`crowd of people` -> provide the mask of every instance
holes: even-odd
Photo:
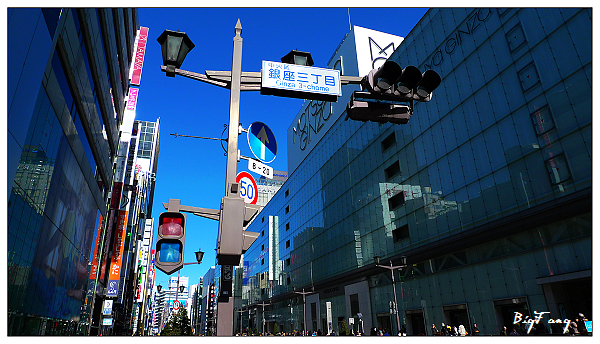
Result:
[[[589,335],[585,323],[588,319],[580,312],[574,321],[569,321],[567,330],[565,331],[565,323],[558,322],[547,324],[542,321],[532,324],[530,329],[528,324],[511,324],[510,329],[504,326],[497,335],[504,336],[541,335]],[[476,336],[480,335],[480,330],[476,323],[469,329],[463,324],[453,325],[442,323],[439,329],[433,323],[431,327],[431,334],[439,336]],[[392,336],[390,329],[380,329],[372,327],[369,334],[371,336]],[[283,332],[275,334],[270,333],[264,334],[269,336],[273,335],[284,336],[303,336],[304,334],[298,330],[291,332]],[[338,336],[335,332],[328,334],[319,330],[306,335],[311,336]],[[402,325],[400,332],[396,335],[401,336],[407,336],[406,326]],[[363,336],[366,334],[358,330],[357,332],[351,331],[351,336]],[[425,335],[423,332],[417,335]],[[244,332],[243,336],[248,335]]]
[[[546,324],[542,321],[532,324],[531,329],[529,329],[529,324],[513,324],[510,331],[505,325],[500,332],[500,335],[505,336],[538,335],[568,335],[572,336],[579,335],[589,335],[585,323],[588,319],[581,313],[579,313],[577,318],[573,321],[568,321],[568,327],[565,329],[566,323],[564,322],[557,322]]]
[[[589,335],[585,323],[588,319],[580,312],[575,320],[568,323],[568,328],[565,330],[566,323],[556,322],[548,324],[541,321],[531,324],[525,324],[519,323],[515,324],[511,324],[510,329],[505,326],[501,329],[499,335],[504,336],[541,335]],[[465,336],[470,335],[475,336],[480,335],[480,330],[475,322],[471,329],[467,329],[463,324],[453,325],[442,323],[439,330],[434,323],[430,330],[433,335],[446,336]]]

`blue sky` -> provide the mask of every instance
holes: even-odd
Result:
[[[219,141],[172,136],[173,133],[226,139],[227,133],[223,131],[229,117],[229,90],[178,76],[169,79],[160,69],[162,62],[160,46],[156,40],[165,29],[186,32],[195,45],[180,69],[201,73],[207,70],[231,71],[234,28],[239,18],[242,26],[242,71],[260,72],[262,60],[277,61],[293,49],[310,52],[316,67],[325,68],[338,45],[354,25],[405,37],[425,13],[427,9],[409,8],[139,8],[139,24],[150,29],[138,99],[136,120],[156,121],[160,117],[160,147],[153,213],[156,222],[169,198],[180,199],[183,205],[214,209],[219,209],[221,199],[225,193],[226,157]],[[277,141],[277,156],[270,165],[276,170],[287,171],[287,151],[286,132],[291,122],[303,104],[303,100],[262,95],[258,92],[250,91],[241,93],[240,110],[240,121],[245,129],[253,122],[263,122],[272,129]],[[194,252],[200,249],[206,253],[201,265],[187,265],[181,271],[181,276],[189,276],[189,284],[195,284],[215,262],[215,252],[218,222],[188,214],[185,248],[185,262],[195,262]],[[239,147],[242,155],[252,156],[245,133],[241,133]],[[157,270],[156,283],[166,286],[169,276]],[[247,171],[247,161],[238,162],[238,172]]]

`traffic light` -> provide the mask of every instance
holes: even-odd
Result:
[[[244,209],[245,203],[243,199],[238,196],[232,197],[223,197],[219,223],[219,228],[216,257],[219,265],[238,265],[242,254],[243,238],[243,231]]]
[[[169,275],[183,267],[186,215],[179,212],[165,212],[160,214],[159,219],[158,235],[156,247],[155,262],[157,268],[165,273]]]
[[[431,100],[432,92],[441,84],[441,78],[434,70],[427,70],[422,74],[417,67],[408,66],[403,69],[394,61],[386,61],[381,67],[370,71],[361,81],[362,91],[353,92],[351,99],[347,106],[347,117],[353,120],[380,122],[389,122],[399,124],[407,124],[413,112],[414,101],[426,102]]]
[[[241,255],[248,249],[258,236],[258,233],[246,231],[244,228],[255,216],[260,208],[259,206],[245,203],[244,199],[239,196],[239,184],[233,183],[230,195],[222,198],[221,207],[219,218],[219,227],[216,257],[219,265],[226,265],[239,266]]]

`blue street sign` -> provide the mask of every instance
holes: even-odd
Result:
[[[277,144],[273,133],[268,126],[261,122],[253,122],[248,129],[248,143],[251,150],[255,157],[266,163],[272,162],[275,159],[277,151]]]

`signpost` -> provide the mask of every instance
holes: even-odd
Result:
[[[277,145],[274,134],[268,126],[261,122],[253,122],[248,129],[248,143],[251,150],[255,157],[266,163],[272,162],[275,158],[277,153]]]
[[[244,171],[237,174],[236,183],[240,183],[240,196],[244,199],[245,203],[253,204],[257,204],[258,194],[258,190],[256,182],[252,176],[247,172]]]

